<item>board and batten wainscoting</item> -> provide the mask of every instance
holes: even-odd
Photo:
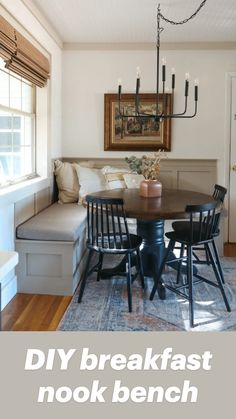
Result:
[[[162,160],[161,165],[160,180],[163,184],[163,188],[191,190],[208,194],[212,194],[214,184],[217,183],[217,160],[213,159],[202,160],[196,159],[168,159]],[[125,160],[120,158],[78,158],[68,157],[61,160],[68,162],[76,162],[92,160],[95,168],[101,168],[107,165],[118,167],[127,167]],[[171,229],[171,221],[166,221],[166,229],[167,231]],[[223,254],[223,240],[222,243],[219,247],[221,254]]]
[[[213,187],[217,180],[217,160],[213,159],[171,159],[166,159],[161,161],[161,167],[160,178],[164,188],[187,189],[204,193],[212,193]],[[101,168],[107,165],[118,167],[127,167],[126,161],[122,158],[84,158],[68,157],[62,159],[62,161],[69,162],[81,162],[90,160],[94,162],[94,168]]]

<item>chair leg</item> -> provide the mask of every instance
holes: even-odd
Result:
[[[222,268],[219,257],[218,251],[215,243],[213,239],[212,244],[213,250],[214,252],[217,265],[221,278],[223,284],[225,283],[224,276]]]
[[[166,252],[161,264],[158,272],[156,276],[155,280],[150,296],[150,300],[153,300],[155,294],[158,286],[158,282],[160,277],[161,277],[162,273],[168,258],[170,251],[172,251],[175,245],[175,241],[174,243],[171,239],[166,250]]]
[[[213,256],[212,251],[208,243],[206,244],[208,249],[209,255],[214,272],[220,289],[221,291],[222,296],[224,300],[225,305],[228,312],[231,312],[231,309],[226,295],[224,289],[222,282],[222,280],[219,272],[218,267],[215,261]]]
[[[131,256],[128,252],[127,257],[128,266],[127,275],[127,286],[128,300],[128,304],[129,312],[132,312],[132,292],[131,285],[132,281],[131,268]]]
[[[141,281],[142,288],[144,289],[145,287],[144,275],[143,268],[142,258],[141,256],[140,249],[138,249],[137,252],[137,258],[138,270]]]
[[[204,248],[205,247],[206,261],[207,265],[210,265],[210,263],[211,265],[210,258],[207,246],[205,244]]]
[[[194,308],[193,289],[193,263],[192,246],[187,246],[187,279],[189,287],[189,311],[190,327],[193,328],[194,326]]]
[[[178,265],[177,276],[176,283],[179,284],[181,271],[182,263],[183,261],[182,260],[184,252],[184,244],[181,244],[180,257],[181,260],[179,261]]]
[[[78,298],[78,303],[80,303],[82,299],[85,286],[88,275],[89,270],[89,266],[90,264],[93,251],[91,250],[89,250],[89,254],[88,254],[86,263],[83,278],[81,284],[81,285]]]
[[[99,261],[97,275],[97,281],[100,281],[102,267],[104,254],[102,253],[100,253],[99,256]]]

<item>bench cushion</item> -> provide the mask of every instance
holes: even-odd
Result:
[[[22,239],[53,241],[76,241],[85,227],[86,225],[86,214],[87,212],[85,208],[74,203],[68,204],[64,204],[55,203],[41,212],[17,227],[17,238]]]

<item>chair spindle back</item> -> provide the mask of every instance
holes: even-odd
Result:
[[[203,242],[211,239],[215,232],[216,228],[216,216],[218,213],[218,208],[216,213],[217,202],[210,203],[201,205],[190,205],[186,206],[186,212],[189,213],[189,221],[190,225],[189,232],[190,237],[189,238],[190,242],[194,243],[195,242]]]
[[[213,195],[212,195],[215,200],[220,201],[223,203],[225,198],[226,192],[227,194],[227,189],[224,187],[220,185],[216,184],[215,183],[214,190]]]
[[[130,243],[130,238],[126,216],[123,205],[123,199],[97,198],[88,194],[86,197],[87,207],[87,228],[88,237],[87,244],[92,247],[108,249],[125,249],[125,244]]]

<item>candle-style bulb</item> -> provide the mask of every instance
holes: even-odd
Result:
[[[199,83],[198,79],[195,79],[194,84],[194,99],[196,103],[198,100],[198,89]]]
[[[140,85],[140,79],[141,78],[137,77],[136,82],[136,95],[140,94],[139,93]]]
[[[172,78],[171,76],[172,82],[172,90],[176,89],[175,88],[175,72],[172,72]]]
[[[166,80],[166,59],[164,56],[162,59],[162,78],[163,84]]]
[[[118,93],[119,107],[120,107],[121,96],[122,86],[122,81],[119,77],[118,82]]]
[[[175,73],[175,68],[173,66],[171,69],[171,74],[174,75]]]
[[[189,86],[189,81],[190,80],[186,79],[185,84],[185,96],[187,97],[188,96]]]
[[[187,71],[187,73],[185,73],[185,80],[188,81],[189,81],[190,77],[190,75]]]
[[[139,66],[137,66],[136,70],[136,74],[137,78],[140,78],[141,74],[141,71]]]

